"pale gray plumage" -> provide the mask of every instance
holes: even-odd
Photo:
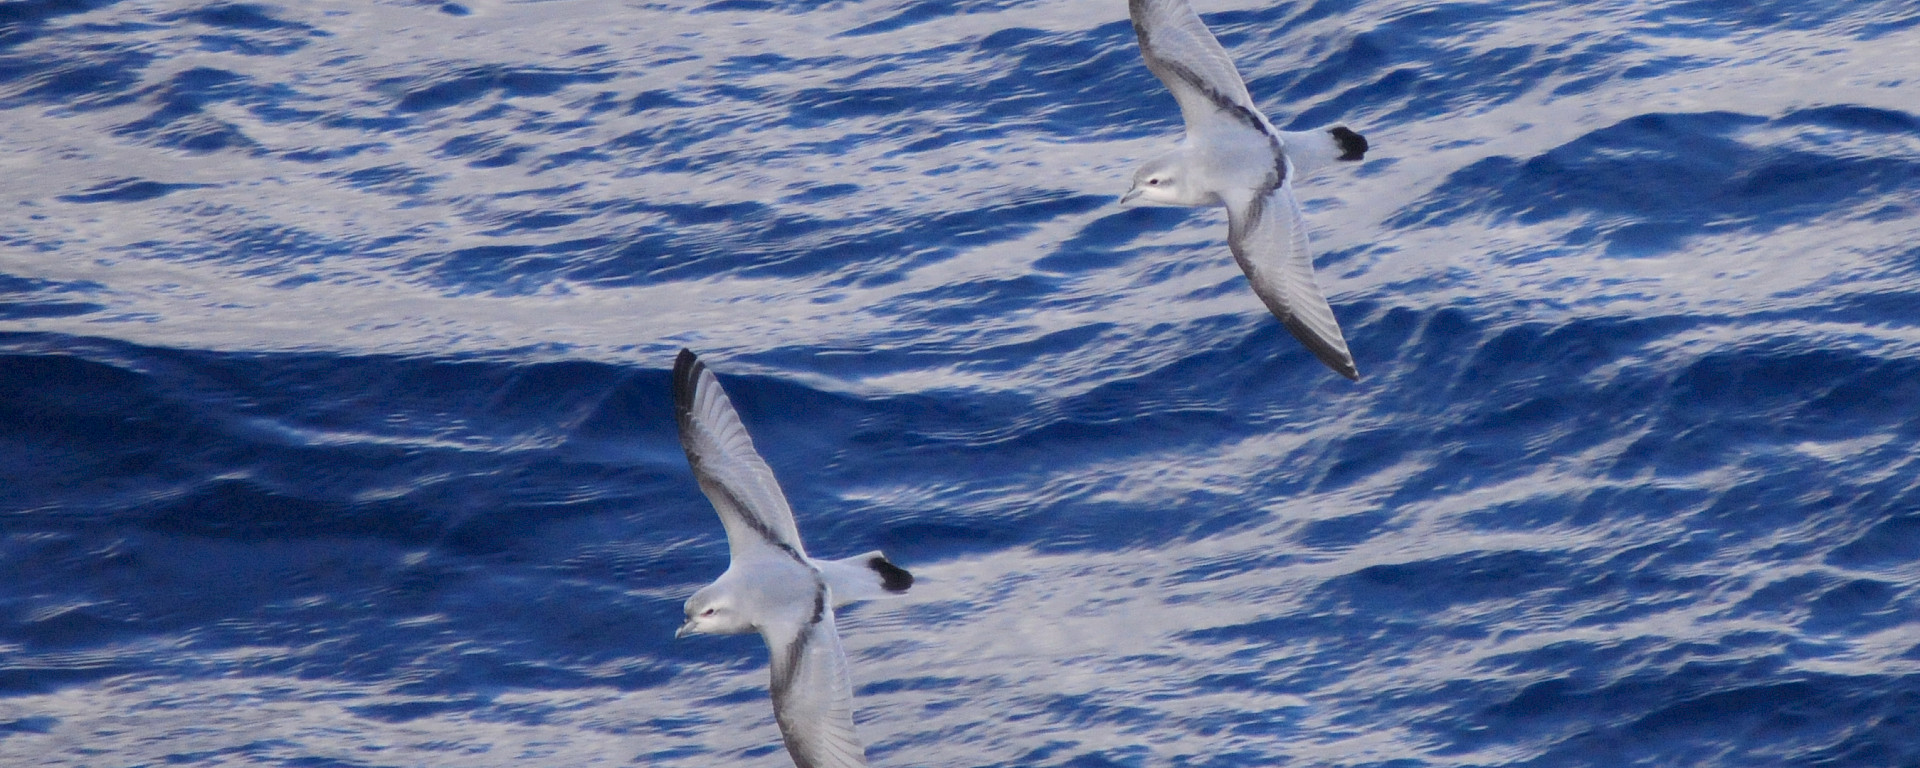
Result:
[[[776,719],[790,755],[798,768],[848,768],[867,765],[864,750],[853,729],[853,705],[846,657],[836,630],[830,605],[820,604],[822,618],[805,626],[802,634],[778,644],[768,635],[773,683],[770,688]]]
[[[1223,205],[1229,211],[1229,246],[1257,295],[1290,332],[1331,369],[1355,380],[1359,374],[1334,315],[1314,277],[1312,261],[1293,181],[1337,160],[1360,160],[1367,148],[1365,138],[1341,125],[1299,132],[1278,132],[1253,102],[1231,59],[1186,0],[1130,0],[1130,13],[1145,63],[1176,97],[1187,131],[1179,147],[1144,164],[1135,174],[1132,188],[1121,200],[1188,206]]]
[[[864,750],[853,729],[851,688],[845,656],[835,624],[834,608],[852,600],[905,592],[913,577],[875,552],[841,560],[815,560],[806,555],[788,503],[716,378],[690,350],[681,350],[672,376],[681,442],[699,484],[715,508],[726,531],[731,554],[728,570],[686,601],[687,621],[677,634],[759,632],[770,649],[771,693],[777,722],[788,751],[798,768],[860,768],[866,765]]]

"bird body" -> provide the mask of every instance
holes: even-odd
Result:
[[[853,730],[851,684],[833,610],[851,601],[906,592],[913,578],[877,551],[839,560],[815,560],[806,554],[786,499],[714,375],[688,350],[681,350],[672,375],[681,443],[699,484],[720,517],[729,542],[730,564],[720,577],[688,598],[685,608],[687,619],[675,635],[759,633],[770,649],[770,692],[782,737],[797,768],[865,768],[864,750]]]
[[[1337,161],[1360,161],[1368,147],[1365,138],[1342,125],[1299,132],[1279,132],[1256,107],[1232,61],[1186,0],[1130,0],[1130,14],[1146,65],[1172,92],[1181,110],[1187,132],[1174,149],[1144,163],[1134,174],[1132,187],[1122,199],[1168,205],[1226,207],[1229,217],[1229,247],[1257,295],[1290,332],[1332,370],[1357,380],[1358,372],[1333,313],[1315,279],[1300,207],[1292,189],[1295,180]]]

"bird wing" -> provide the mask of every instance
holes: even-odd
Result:
[[[805,553],[789,506],[772,471],[757,452],[734,407],[712,372],[689,350],[680,351],[673,373],[675,405],[681,443],[701,488],[714,506],[727,532],[732,557],[736,561],[765,553],[767,547],[782,551],[806,565]]]
[[[1283,159],[1277,182],[1242,199],[1227,199],[1229,216],[1229,246],[1255,292],[1285,327],[1326,365],[1347,378],[1358,380],[1358,371],[1330,307],[1316,281],[1302,214],[1290,182],[1295,173],[1291,161]]]
[[[1224,129],[1251,129],[1264,134],[1273,130],[1253,102],[1243,80],[1225,50],[1186,0],[1130,0],[1130,14],[1146,66],[1161,80],[1177,99],[1189,134],[1208,134]]]
[[[771,694],[777,722],[789,753],[797,768],[866,768],[864,749],[854,730],[851,686],[845,654],[837,633],[831,600],[824,582],[816,581],[815,599],[811,618],[789,637],[782,639],[766,634],[771,656]]]

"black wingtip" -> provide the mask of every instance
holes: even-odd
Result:
[[[1337,143],[1343,154],[1337,158],[1341,161],[1358,161],[1363,159],[1365,152],[1370,148],[1367,140],[1360,134],[1344,126],[1330,128],[1329,132]]]
[[[696,389],[696,385],[700,371],[704,367],[696,354],[689,349],[683,348],[677,356],[672,375],[675,402],[677,409],[683,413],[691,408]]]
[[[1358,381],[1360,377],[1357,367],[1352,361],[1350,353],[1342,347],[1337,347],[1318,337],[1310,327],[1294,318],[1283,318],[1282,322],[1289,332],[1320,361],[1331,370],[1352,381]]]
[[[891,593],[905,593],[915,581],[911,573],[893,564],[882,556],[877,556],[869,559],[867,563],[868,567],[880,575],[883,589]]]

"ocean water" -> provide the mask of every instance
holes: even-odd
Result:
[[[1196,0],[1277,125],[1297,129],[1344,120],[1373,142],[1366,163],[1330,168],[1300,186],[1324,285],[1364,374],[1355,384],[1326,371],[1264,311],[1227,254],[1220,211],[1117,207],[1132,168],[1179,137],[1175,104],[1143,66],[1120,0],[735,0],[218,3],[9,0],[0,6],[0,766],[784,766],[758,637],[672,639],[684,597],[725,569],[726,543],[675,442],[666,371],[680,346],[695,347],[722,376],[822,557],[882,548],[921,579],[908,596],[842,611],[861,734],[878,766],[1920,766],[1920,5],[1901,1],[1412,2]]]

